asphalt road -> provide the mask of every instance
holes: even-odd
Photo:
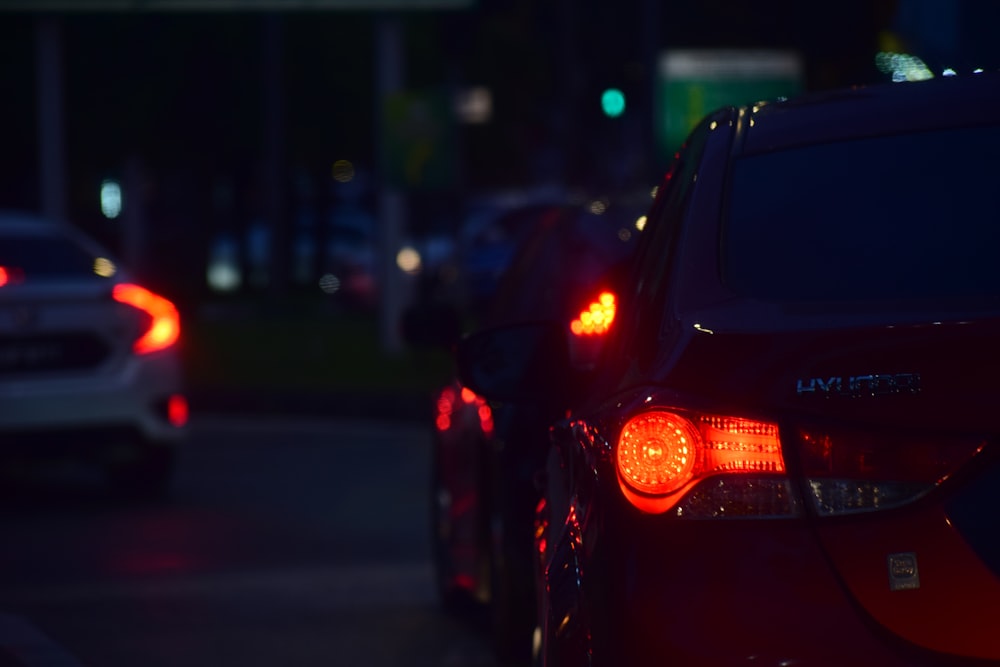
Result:
[[[419,422],[275,417],[199,416],[193,421],[170,500],[132,506],[110,496],[96,474],[73,468],[4,483],[0,495],[0,667],[185,667],[362,666],[493,667],[495,663],[475,623],[440,613],[434,595],[427,537],[427,478],[430,438]]]

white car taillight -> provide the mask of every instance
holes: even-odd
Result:
[[[143,311],[151,317],[148,329],[133,343],[133,351],[137,354],[146,354],[167,348],[178,340],[180,332],[180,319],[178,311],[172,302],[137,285],[125,283],[115,285],[112,295],[115,300]]]

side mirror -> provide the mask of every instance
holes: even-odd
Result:
[[[561,325],[551,322],[536,322],[487,329],[470,335],[458,343],[456,354],[459,379],[466,386],[488,399],[514,403],[558,400],[569,396],[577,385],[576,374],[570,362],[569,347],[564,329]]]

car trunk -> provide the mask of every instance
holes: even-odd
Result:
[[[44,376],[50,372],[90,374],[116,360],[120,361],[129,353],[131,345],[148,322],[148,317],[140,311],[115,301],[111,297],[111,286],[105,281],[4,286],[0,292],[0,376],[9,380],[23,380]]]
[[[993,623],[1000,615],[1000,541],[995,528],[1000,509],[1000,447],[995,409],[1000,399],[1000,358],[995,349],[1000,336],[1000,319],[965,318],[891,325],[886,315],[831,317],[825,327],[802,326],[806,319],[778,318],[751,333],[737,333],[740,320],[733,311],[703,314],[684,330],[692,332],[671,365],[670,386],[708,404],[749,411],[779,422],[789,469],[800,488],[817,539],[830,564],[860,608],[885,629],[910,642],[938,652],[1000,660],[1000,640]]]

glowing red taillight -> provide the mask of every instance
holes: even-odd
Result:
[[[21,283],[24,279],[24,273],[22,269],[15,267],[8,267],[0,266],[0,287],[8,285]]]
[[[480,428],[483,433],[488,435],[492,433],[494,427],[492,416],[492,410],[485,399],[470,389],[463,387],[461,391],[461,398],[463,402],[468,405],[474,405],[476,410],[476,415],[478,419]]]
[[[180,332],[180,319],[178,311],[172,302],[137,285],[125,283],[116,285],[112,293],[113,299],[143,311],[149,315],[151,319],[148,329],[134,342],[133,349],[136,354],[145,354],[164,349],[172,345],[178,340]]]
[[[617,469],[622,489],[628,499],[641,510],[651,512],[664,512],[675,507],[701,480],[718,475],[750,475],[758,477],[784,474],[785,466],[777,425],[742,418],[710,415],[693,415],[664,409],[644,412],[628,420],[621,431],[616,452]]]
[[[167,419],[174,427],[181,427],[188,423],[189,417],[189,407],[187,399],[183,395],[175,394],[168,398],[166,407]]]
[[[571,323],[570,328],[573,334],[579,336],[604,334],[609,330],[615,316],[616,306],[615,294],[605,290],[575,319]]]
[[[455,409],[456,393],[453,387],[446,387],[439,394],[435,405],[436,409],[435,422],[436,428],[440,431],[446,431],[451,428],[452,422],[452,415]]]
[[[453,424],[453,420],[459,403],[474,407],[480,428],[484,434],[492,434],[494,427],[491,408],[483,397],[479,396],[469,388],[463,386],[457,393],[454,387],[447,387],[442,390],[437,399],[436,404],[435,427],[442,432],[449,430]]]

